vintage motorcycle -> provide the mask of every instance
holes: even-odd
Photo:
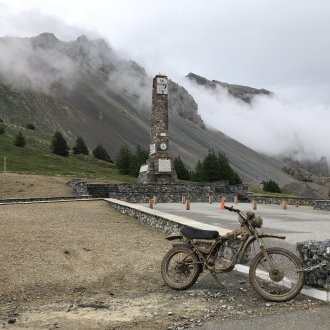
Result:
[[[201,230],[188,227],[182,227],[180,233],[171,235],[165,238],[173,242],[173,248],[167,252],[163,259],[161,267],[161,274],[164,281],[171,288],[177,290],[183,290],[192,286],[197,280],[201,272],[208,270],[217,280],[216,273],[232,271],[237,263],[244,263],[248,260],[252,246],[258,246],[260,252],[255,255],[250,264],[249,277],[252,286],[262,297],[270,301],[281,302],[287,301],[297,296],[303,287],[304,279],[304,274],[301,261],[294,253],[279,247],[266,248],[263,238],[270,238],[285,239],[285,236],[268,233],[259,233],[256,228],[261,228],[263,223],[262,218],[251,211],[244,213],[237,209],[225,206],[228,211],[237,213],[241,227],[223,236],[216,231]]]

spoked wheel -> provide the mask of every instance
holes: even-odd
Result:
[[[178,290],[183,290],[188,288],[194,284],[198,278],[202,270],[202,266],[199,262],[199,259],[195,252],[187,247],[183,246],[181,247],[175,247],[168,251],[164,258],[162,262],[161,269],[161,274],[164,281],[167,285],[173,289]]]
[[[288,250],[280,248],[268,248],[266,250],[275,267],[274,269],[261,252],[257,254],[251,263],[249,274],[251,283],[255,290],[263,297],[268,300],[278,302],[283,302],[292,299],[299,294],[303,286],[304,280],[304,273],[298,270],[302,268],[301,262],[298,257]]]

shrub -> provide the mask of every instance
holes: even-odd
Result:
[[[5,127],[2,125],[0,125],[0,135],[3,135],[5,132]]]
[[[53,153],[62,156],[67,157],[69,154],[69,148],[66,140],[63,136],[59,131],[56,131],[53,137],[51,146],[52,150]]]
[[[26,144],[26,140],[22,133],[20,132],[15,136],[15,140],[14,142],[15,146],[22,147],[24,147]]]
[[[278,193],[282,193],[282,192],[279,186],[276,182],[272,180],[267,180],[269,181],[264,181],[262,182],[263,186],[263,190],[266,192]]]
[[[88,155],[89,153],[88,149],[84,141],[81,137],[77,137],[75,144],[75,146],[73,148],[73,153],[76,154],[81,154]]]
[[[99,144],[92,152],[95,158],[108,162],[113,163],[113,162],[110,156],[106,150],[105,150],[103,146]]]
[[[30,123],[26,125],[26,128],[31,130],[35,130],[35,126],[32,124]]]

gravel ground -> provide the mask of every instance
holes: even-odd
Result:
[[[222,287],[208,274],[203,274],[198,282],[190,290],[179,292],[173,291],[164,285],[160,275],[160,264],[163,256],[170,246],[161,232],[139,223],[134,219],[118,213],[102,201],[76,202],[0,206],[0,328],[9,329],[137,329],[180,329],[196,327],[211,319],[220,322],[229,319],[241,319],[279,313],[284,311],[317,307],[323,303],[307,299],[301,295],[291,302],[276,304],[267,302],[258,296],[250,286],[247,277],[233,272],[219,276]]]
[[[71,196],[72,194],[70,187],[66,184],[72,179],[69,177],[54,177],[38,175],[21,175],[14,173],[0,173],[0,199],[13,198],[45,197],[56,197]]]

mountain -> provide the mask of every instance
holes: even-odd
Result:
[[[269,96],[273,94],[265,89],[258,89],[246,86],[239,85],[222,82],[215,80],[208,80],[207,78],[197,75],[193,73],[189,73],[186,78],[196,83],[197,84],[210,89],[215,89],[218,87],[225,89],[231,96],[247,103],[250,103],[253,97],[260,95],[265,95]]]
[[[97,144],[102,144],[110,153],[113,158],[121,146],[125,144],[133,149],[138,144],[148,149],[149,141],[149,127],[151,107],[151,93],[152,79],[140,65],[133,61],[121,58],[104,40],[90,40],[84,36],[79,36],[76,41],[65,42],[58,39],[51,33],[44,33],[34,38],[18,38],[8,37],[0,38],[0,118],[6,122],[23,126],[32,122],[37,129],[51,134],[56,130],[61,130],[72,143],[77,136],[82,136],[90,148],[94,148]],[[198,106],[192,96],[181,86],[170,80],[169,85],[169,119],[170,149],[173,156],[180,155],[185,164],[192,169],[199,159],[203,159],[209,150],[221,150],[226,154],[234,168],[245,181],[260,181],[270,179],[276,180],[281,186],[295,180],[281,170],[284,164],[280,161],[259,154],[221,132],[206,128],[198,112]]]

